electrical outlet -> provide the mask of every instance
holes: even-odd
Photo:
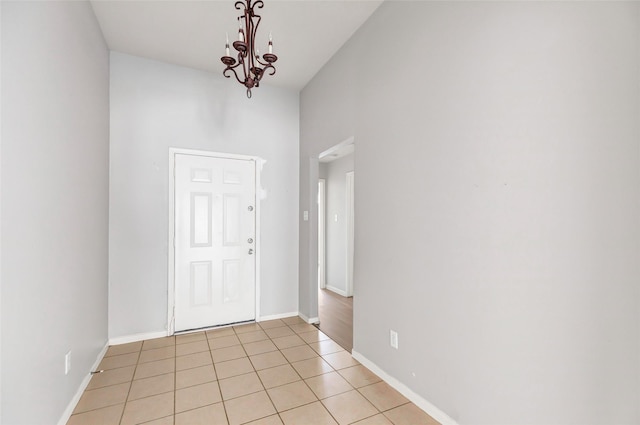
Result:
[[[70,372],[71,368],[71,351],[70,351],[66,353],[65,358],[65,375],[66,375]]]
[[[393,348],[398,349],[398,334],[396,331],[392,330],[390,330],[390,346]]]

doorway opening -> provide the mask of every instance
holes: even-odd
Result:
[[[353,347],[353,300],[354,216],[354,207],[355,179],[354,166],[355,146],[352,138],[322,153],[319,157],[318,165],[318,305],[319,329],[350,352]]]

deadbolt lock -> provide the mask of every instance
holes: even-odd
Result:
[[[253,243],[253,239],[251,238],[250,238],[246,241],[249,243]]]
[[[253,209],[253,206],[249,206],[248,209],[248,211],[253,211],[254,207]]]

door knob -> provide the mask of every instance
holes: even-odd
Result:
[[[253,254],[253,249],[249,249],[248,254],[251,255]]]

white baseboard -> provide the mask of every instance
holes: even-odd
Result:
[[[257,322],[279,319],[291,317],[298,316],[298,312],[289,312],[291,313],[278,314],[274,315],[262,316],[257,319]]]
[[[159,332],[142,333],[125,336],[113,338],[109,338],[109,345],[118,345],[150,339],[165,337],[167,336],[167,331],[157,331]]]
[[[327,284],[326,289],[331,291],[335,293],[344,297],[348,297],[348,296],[347,292],[338,288],[328,285]]]
[[[62,416],[58,422],[58,425],[66,425],[78,403],[80,399],[88,385],[92,377],[91,373],[88,373],[83,380],[80,385],[76,393],[69,403]],[[90,370],[90,372],[96,370],[104,357],[108,349],[109,345],[107,342],[98,355],[95,361]]]
[[[441,410],[420,396],[396,379],[388,374],[375,364],[361,354],[354,350],[352,350],[352,357],[374,373],[412,402],[417,406],[443,425],[458,425],[456,421],[454,420]]]
[[[309,324],[319,323],[319,319],[318,317],[314,317],[310,318],[305,315],[301,313],[298,313],[299,317],[300,317],[306,322]]]

